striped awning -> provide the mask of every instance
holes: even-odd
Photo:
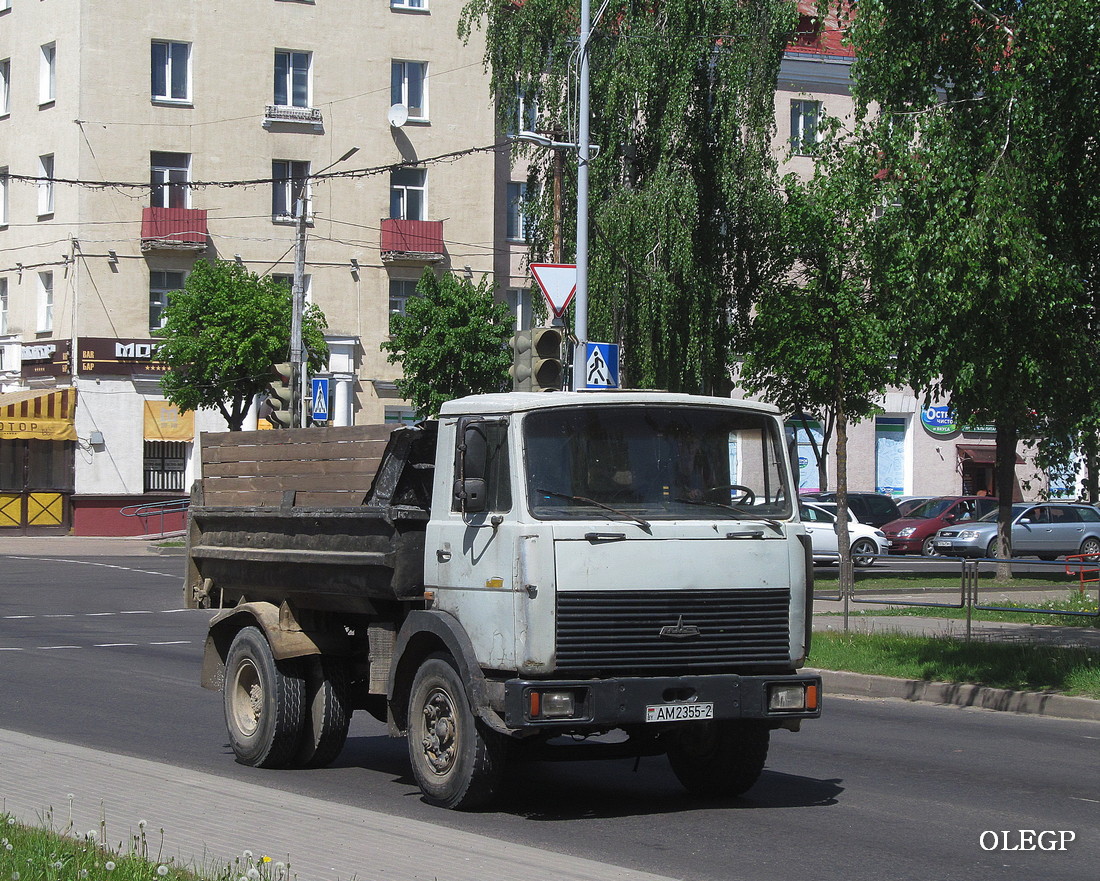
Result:
[[[0,394],[0,439],[30,439],[63,441],[76,439],[74,420],[77,393],[75,388],[44,390],[32,390]]]

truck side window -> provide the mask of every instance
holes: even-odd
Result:
[[[486,439],[485,471],[487,512],[500,513],[509,511],[512,506],[509,459],[507,440],[507,423],[503,422],[486,421],[476,424]],[[451,508],[454,512],[461,511],[461,502],[453,497]],[[456,475],[458,472],[458,457],[460,453],[456,450]]]

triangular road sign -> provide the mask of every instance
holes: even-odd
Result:
[[[529,267],[543,293],[554,316],[561,317],[575,294],[577,281],[577,269],[575,264],[555,264],[531,263]]]

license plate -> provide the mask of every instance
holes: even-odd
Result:
[[[650,705],[646,706],[646,722],[662,722],[713,719],[713,703],[690,702],[670,704]]]
[[[951,548],[951,541],[941,540],[934,542],[934,546],[940,548]]]

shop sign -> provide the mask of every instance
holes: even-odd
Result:
[[[921,411],[921,424],[928,433],[939,436],[955,435],[959,430],[959,426],[952,413],[949,406],[943,405],[941,406],[930,406]]]
[[[56,377],[69,375],[71,344],[70,340],[55,340],[23,345],[21,351],[21,375],[24,380],[32,378],[49,376]]]
[[[167,365],[157,359],[157,341],[146,339],[125,339],[84,337],[79,340],[80,354],[79,369],[80,375],[135,375],[162,374],[168,371]]]

